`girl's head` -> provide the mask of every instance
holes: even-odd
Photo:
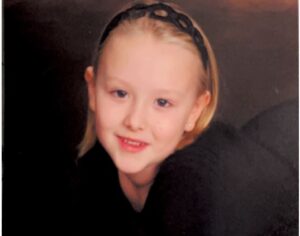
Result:
[[[97,137],[111,157],[118,168],[128,173],[136,173],[148,167],[155,166],[165,159],[175,150],[189,144],[207,127],[213,116],[217,105],[218,87],[217,68],[213,52],[206,37],[198,25],[189,17],[176,7],[151,1],[144,2],[126,10],[117,15],[107,27],[101,38],[99,47],[94,58],[93,66],[87,68],[85,74],[89,95],[89,106],[87,126],[84,138],[80,146],[79,156],[83,155],[87,150],[91,148]]]

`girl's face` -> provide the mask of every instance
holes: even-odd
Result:
[[[208,91],[199,96],[199,77],[202,73],[198,55],[180,45],[157,40],[152,35],[134,34],[112,36],[104,47],[99,63],[99,71],[95,76],[91,67],[87,68],[85,76],[88,85],[90,109],[95,112],[97,137],[107,151],[120,172],[126,174],[148,173],[157,170],[161,162],[174,152],[184,132],[192,130],[198,117],[209,101],[210,95]]]

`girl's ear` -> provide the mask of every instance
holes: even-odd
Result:
[[[199,96],[196,100],[194,105],[189,116],[184,129],[187,132],[189,132],[193,130],[195,126],[198,119],[204,110],[210,102],[211,98],[211,94],[207,89],[205,92],[200,95]]]
[[[90,66],[86,68],[85,73],[84,75],[87,86],[88,92],[89,108],[94,112],[95,112],[96,102],[96,93],[95,88],[96,90],[95,83],[95,79],[94,70],[92,66]]]

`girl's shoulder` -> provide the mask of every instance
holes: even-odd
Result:
[[[160,174],[163,174],[167,172],[172,172],[187,171],[191,173],[195,172],[200,174],[200,170],[205,171],[214,171],[222,162],[226,162],[235,157],[245,153],[247,146],[245,143],[246,138],[241,135],[238,130],[231,126],[220,122],[213,122],[210,127],[206,130],[190,145],[182,149],[175,152],[162,164]]]
[[[291,173],[288,167],[283,164],[278,158],[234,128],[222,123],[213,123],[193,144],[175,153],[164,162],[157,177],[150,194],[149,204],[152,208],[152,213],[158,220],[162,217],[169,222],[165,229],[168,236],[180,232],[187,232],[187,235],[199,235],[208,231],[213,235],[263,235],[277,225],[282,224],[282,219],[292,222],[295,218],[295,211],[291,211],[297,204],[297,181]]]
[[[215,177],[221,177],[222,174],[227,176],[222,176],[222,180],[226,181],[230,174],[234,174],[241,179],[254,178],[254,177],[262,179],[275,174],[277,178],[292,175],[293,176],[288,166],[277,156],[244,133],[240,131],[232,126],[219,122],[215,122],[202,134],[198,138],[195,142],[185,148],[174,153],[162,164],[160,174],[162,175],[168,172],[172,172],[176,176],[176,172],[184,171],[190,173],[196,173],[200,174],[201,171],[213,174],[213,172],[217,172]]]

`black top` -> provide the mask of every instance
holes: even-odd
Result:
[[[81,186],[80,191],[80,210],[78,219],[81,235],[201,235],[224,236],[271,235],[297,235],[298,191],[297,179],[284,164],[275,156],[249,139],[230,127],[218,123],[213,125],[191,145],[181,150],[176,152],[164,161],[148,195],[143,211],[139,213],[135,212],[119,186],[117,171],[109,156],[98,142],[79,162],[79,169]]]

